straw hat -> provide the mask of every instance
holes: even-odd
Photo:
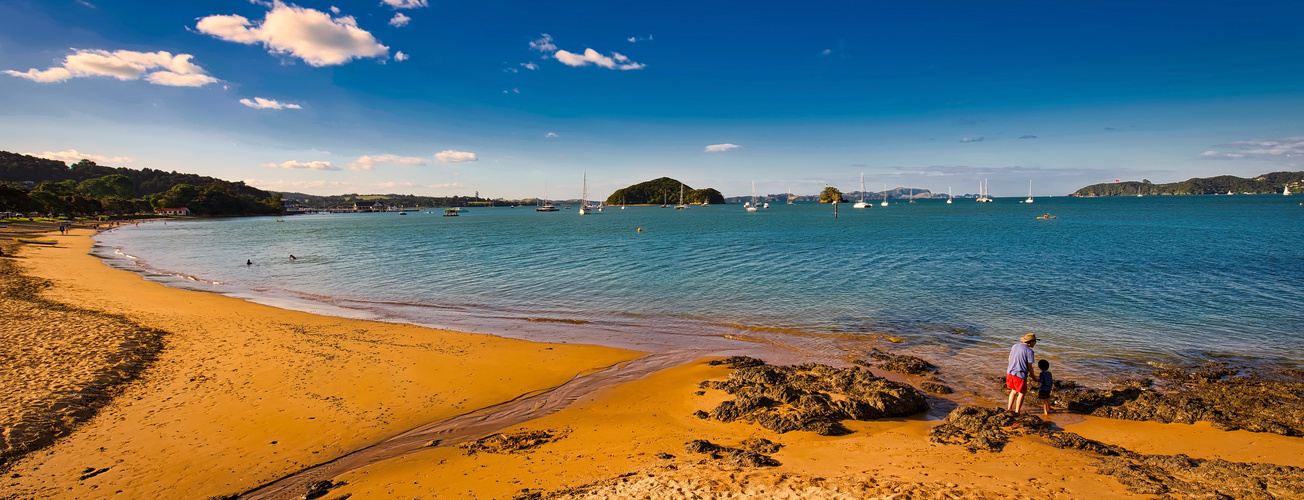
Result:
[[[1031,341],[1036,341],[1038,340],[1035,333],[1028,333],[1021,337],[1020,342],[1027,343]]]

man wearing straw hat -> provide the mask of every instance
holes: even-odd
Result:
[[[1020,341],[1011,348],[1007,369],[1006,384],[1010,391],[1007,407],[1007,411],[1021,412],[1024,398],[1028,388],[1027,379],[1033,371],[1035,360],[1033,348],[1037,342],[1036,334],[1028,333],[1021,337]]]

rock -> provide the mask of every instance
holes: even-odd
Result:
[[[759,453],[775,453],[783,446],[764,438],[750,438],[741,443],[744,449]]]
[[[543,430],[524,430],[514,433],[501,433],[488,436],[470,443],[459,445],[469,456],[481,452],[507,454],[530,449],[564,437],[569,433],[565,431]]]
[[[779,433],[802,429],[826,435],[840,435],[849,431],[838,422],[848,419],[865,420],[906,416],[927,410],[927,403],[922,393],[909,385],[890,381],[858,368],[836,368],[825,365],[807,364],[792,366],[773,366],[746,363],[743,367],[735,369],[726,381],[706,381],[701,386],[724,391],[734,396],[733,400],[725,401],[709,412],[708,416],[725,423],[743,419]]]
[[[1223,364],[1209,364],[1191,368],[1165,367],[1156,371],[1155,376],[1164,382],[1163,390],[1151,390],[1152,379],[1126,379],[1109,391],[1078,388],[1053,393],[1055,399],[1071,410],[1109,418],[1176,423],[1208,422],[1218,429],[1273,433],[1290,436],[1304,436],[1304,381],[1276,374],[1269,376],[1252,373],[1244,374],[1239,370]]]
[[[336,486],[333,481],[327,480],[310,482],[306,486],[306,490],[302,498],[305,500],[312,500],[326,495],[330,489]]]
[[[929,434],[929,440],[934,443],[963,445],[970,452],[985,451],[1000,452],[1010,437],[1029,434],[1048,434],[1053,425],[1031,414],[1013,413],[1001,408],[988,408],[973,406],[961,406],[950,412],[943,424],[933,428]]]
[[[948,386],[936,380],[926,380],[919,383],[921,389],[927,392],[935,394],[949,394],[954,391]]]
[[[700,410],[698,410],[693,413],[693,417],[694,416],[700,419],[708,419],[712,417],[707,412]]]
[[[694,440],[686,443],[686,450],[690,453],[710,455],[712,459],[724,465],[747,467],[768,467],[781,465],[779,462],[768,456],[755,451],[728,447],[717,445],[706,440]],[[774,443],[765,442],[771,445]]]
[[[870,351],[869,356],[879,361],[879,368],[897,373],[912,375],[917,375],[937,371],[937,367],[917,356],[895,354],[875,348]],[[855,363],[864,366],[868,366],[868,364],[862,361],[858,361]]]
[[[658,459],[666,460],[669,459],[673,459],[676,457],[673,455],[665,452],[661,452],[657,454],[654,456]]]
[[[765,365],[764,361],[759,359],[743,356],[733,356],[723,360],[710,360],[707,364],[712,366],[727,365],[733,369],[734,369]]]

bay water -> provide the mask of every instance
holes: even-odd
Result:
[[[136,271],[166,285],[226,294],[286,308],[538,340],[593,343],[646,350],[696,349],[705,354],[758,354],[772,360],[846,363],[877,347],[920,355],[941,366],[944,379],[960,388],[984,387],[1003,372],[1007,350],[1024,332],[1038,333],[1037,356],[1050,359],[1057,377],[1099,384],[1158,364],[1221,361],[1260,367],[1299,367],[1304,364],[1304,208],[1297,197],[1259,195],[1077,198],[998,199],[993,203],[893,200],[888,207],[857,208],[809,203],[777,204],[750,214],[737,205],[695,206],[688,210],[640,206],[579,217],[575,208],[544,214],[531,208],[472,208],[450,218],[437,209],[409,212],[155,221],[99,233],[95,253],[111,265]]]

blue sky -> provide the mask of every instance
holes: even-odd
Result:
[[[748,194],[753,179],[759,192],[813,194],[828,184],[855,191],[862,171],[869,188],[904,186],[967,194],[988,177],[993,195],[1021,196],[1031,178],[1038,195],[1061,195],[1090,183],[1146,178],[1159,183],[1220,174],[1248,175],[1300,168],[1304,157],[1304,2],[678,2],[449,2],[405,0],[267,2],[219,1],[0,0],[0,149],[73,161],[84,156],[108,165],[186,171],[246,182],[267,189],[321,194],[358,193],[468,194],[512,198],[541,196],[546,182],[551,198],[579,197],[584,170],[596,195],[664,174],[732,196]]]

